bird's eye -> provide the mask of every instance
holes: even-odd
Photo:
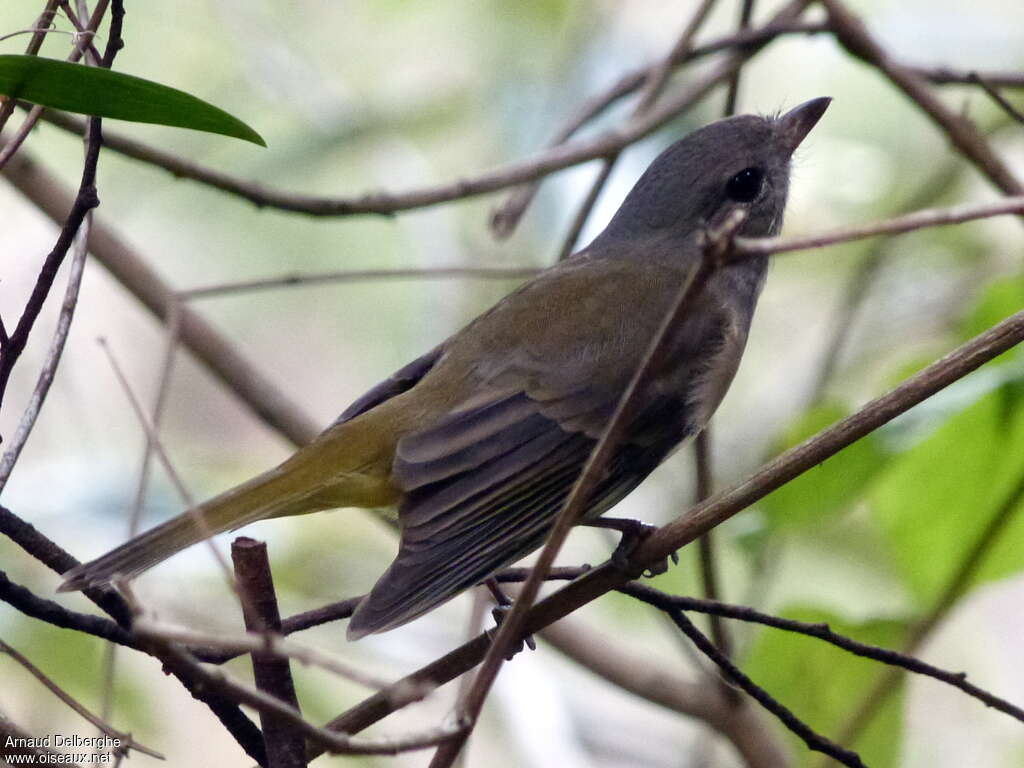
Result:
[[[738,202],[750,202],[757,197],[761,189],[764,175],[760,169],[752,167],[741,171],[731,178],[726,185],[727,196],[732,200]]]

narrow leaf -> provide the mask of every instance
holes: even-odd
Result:
[[[264,146],[265,142],[259,134],[241,120],[214,106],[185,92],[144,79],[104,69],[35,56],[19,55],[0,55],[0,94],[39,105],[94,116],[186,128],[238,138]]]

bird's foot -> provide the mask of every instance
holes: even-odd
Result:
[[[496,579],[491,578],[486,581],[485,585],[491,593],[497,604],[492,610],[491,614],[495,622],[496,627],[485,632],[493,643],[497,630],[510,611],[513,601],[504,593]],[[536,643],[532,635],[526,635],[520,642],[511,648],[505,660],[511,660],[513,656],[520,652],[525,644],[531,651],[536,650]]]
[[[613,565],[619,570],[628,574],[634,573],[637,569],[631,558],[633,554],[643,541],[657,530],[657,526],[644,523],[638,520],[625,518],[606,518],[602,517],[584,523],[584,525],[618,531],[621,535],[620,541],[613,552],[610,559]],[[641,576],[652,577],[666,572],[669,568],[668,557],[664,560],[639,572]],[[678,553],[674,551],[670,556],[673,564],[678,564],[679,560]]]

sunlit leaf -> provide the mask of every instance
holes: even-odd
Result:
[[[1024,471],[1024,381],[1009,381],[952,417],[927,438],[890,463],[870,492],[873,514],[885,533],[894,565],[899,569],[911,590],[927,601],[934,599],[974,545]],[[1002,534],[996,549],[985,559],[976,579],[996,579],[1024,568],[1024,505],[1018,505],[1018,511]]]

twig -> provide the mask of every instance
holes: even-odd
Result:
[[[261,764],[266,763],[261,733],[236,704],[203,687],[202,683],[190,677],[190,670],[175,663],[173,659],[160,657],[168,671],[179,679],[192,696],[207,705],[247,754]],[[80,564],[77,560],[55,543],[5,508],[0,505],[0,531],[35,559],[59,575]],[[85,588],[82,593],[118,622],[121,627],[130,627],[132,616],[130,608],[122,596],[109,586]]]
[[[631,558],[637,568],[645,568],[658,562],[791,480],[815,467],[848,446],[1024,340],[1024,314],[1022,310],[960,346],[944,357],[910,377],[886,394],[868,403],[856,412],[767,463],[741,483],[712,497],[651,534],[638,548]],[[441,685],[477,664],[491,644],[485,636],[480,636],[368,699],[332,721],[331,727],[352,733],[370,725],[398,708],[402,686],[429,684]],[[535,633],[587,603],[629,581],[631,576],[608,563],[586,571],[569,585],[540,601],[530,610],[522,628],[523,632]]]
[[[72,245],[72,258],[65,295],[61,307],[55,332],[33,391],[14,436],[0,459],[0,493],[5,486],[31,433],[55,377],[57,368],[60,362],[76,306],[86,259],[91,217],[87,215],[77,233]]]
[[[16,327],[0,350],[0,404],[2,404],[7,385],[14,366],[26,346],[28,338],[56,277],[58,271],[86,214],[99,204],[95,183],[99,154],[102,143],[101,122],[99,118],[90,118],[85,160],[78,191],[63,223],[57,242],[44,261],[35,285]],[[122,0],[114,0],[108,40],[101,66],[109,68],[123,44],[121,35],[124,12]]]
[[[789,238],[776,237],[762,238],[737,238],[732,258],[741,258],[754,254],[767,255],[815,248],[887,234],[900,234],[924,228],[954,224],[1008,214],[1024,214],[1024,194],[1016,196],[1006,197],[989,203],[967,204],[945,208],[925,209],[879,221],[836,229],[829,232]]]
[[[320,431],[322,426],[309,416],[280,388],[274,385],[259,368],[243,356],[238,349],[194,310],[186,307],[181,310],[181,342],[218,379],[260,419],[296,445],[308,444]],[[89,248],[95,259],[101,264],[158,319],[167,319],[177,300],[174,292],[137,252],[133,249],[98,215],[93,224]],[[73,197],[60,181],[23,151],[5,170],[3,177],[54,221],[61,221]]]
[[[165,328],[165,352],[158,377],[158,384],[150,418],[155,434],[159,433],[160,423],[169,390],[170,374],[174,359],[180,328],[180,303],[174,303],[168,316]],[[131,538],[137,534],[140,526],[143,505],[148,484],[154,450],[153,441],[146,435],[134,496],[132,501],[127,529],[127,539]],[[107,713],[113,705],[113,696],[117,657],[117,647],[113,644],[108,644],[103,658],[103,712]]]
[[[23,586],[11,581],[4,572],[0,570],[0,600],[10,605],[27,616],[43,621],[54,626],[78,631],[130,647],[136,647],[129,632],[110,619],[90,614],[76,612],[65,608],[56,602],[39,597]]]
[[[649,69],[631,117],[636,118],[649,110],[655,103],[665,87],[674,65],[675,61],[683,59],[692,46],[693,40],[717,0],[701,0],[701,3],[687,22],[669,53]],[[566,259],[574,250],[578,239],[622,151],[616,150],[602,158],[599,172],[578,210],[566,236],[557,258],[558,262]]]
[[[996,186],[1008,195],[1024,195],[1024,187],[1005,164],[992,150],[985,138],[970,121],[949,110],[929,89],[927,83],[911,69],[894,60],[870,34],[859,18],[855,16],[838,0],[820,0],[827,10],[829,23],[838,42],[853,56],[876,68],[920,107],[948,137],[956,149]]]
[[[1002,712],[1019,721],[1024,722],[1024,709],[969,682],[965,673],[950,672],[922,661],[908,654],[860,642],[834,632],[827,624],[806,622],[765,614],[749,607],[731,605],[713,600],[700,600],[690,597],[670,595],[637,582],[632,582],[617,590],[664,611],[676,609],[701,613],[755,623],[819,639],[855,655],[934,679],[952,686],[992,708]],[[1020,486],[1024,490],[1024,480]]]
[[[250,653],[256,687],[264,693],[289,706],[300,714],[300,709],[288,658],[270,649],[273,635],[280,632],[281,622],[267,551],[266,544],[247,537],[237,537],[232,543],[231,552],[235,578],[240,591],[247,597],[242,602],[244,623],[248,634],[260,643]],[[303,734],[276,714],[260,711],[260,718],[267,754],[268,768],[306,768]]]
[[[628,641],[620,642],[588,625],[578,615],[565,618],[545,628],[538,636],[571,660],[623,690],[674,712],[700,720],[732,744],[748,768],[784,768],[793,764],[786,748],[761,712],[742,696],[735,703],[724,695],[721,686],[710,685],[703,679],[692,680],[687,675],[676,673],[664,663],[652,664],[650,654]],[[673,626],[674,635],[679,635]]]
[[[117,730],[92,713],[46,675],[27,658],[0,638],[0,652],[9,656],[36,678],[54,695],[107,736],[120,742],[114,747],[114,751],[120,753],[132,749],[155,758],[163,759],[163,755],[135,741],[130,734]]]
[[[324,197],[305,195],[273,188],[256,182],[240,179],[122,135],[108,132],[105,138],[107,148],[167,171],[178,177],[202,183],[246,200],[257,206],[316,216],[350,215],[356,213],[389,214],[415,207],[430,205],[498,189],[502,186],[477,190],[473,179],[446,185],[390,194],[382,193],[354,198]],[[692,50],[686,60],[692,60],[730,49],[758,48],[780,35],[797,34],[819,34],[828,30],[820,23],[809,24],[785,17],[741,35],[730,35]],[[648,76],[649,68],[640,68],[629,72],[606,91],[586,101],[556,144],[561,144],[578,129],[610,105],[640,87]],[[41,119],[68,131],[82,133],[82,120],[65,113],[47,109]],[[458,195],[459,183],[467,184],[466,194]],[[509,184],[521,184],[522,178]],[[549,171],[541,171],[536,175],[543,175]]]
[[[540,272],[538,267],[437,267],[402,269],[347,270],[305,274],[297,273],[277,277],[219,284],[182,290],[177,294],[181,300],[190,300],[284,287],[305,286],[326,283],[340,283],[391,280],[425,280],[459,278],[504,280],[531,277]]]
[[[569,119],[545,151],[550,153],[571,145],[566,143],[576,130],[599,113],[611,103],[647,82],[651,68],[626,74],[611,88],[599,97],[588,101]],[[680,94],[683,98],[673,97],[674,109],[673,114],[677,114],[690,106],[723,80],[729,77],[746,61],[774,39],[773,35],[764,37],[751,37],[730,56],[714,73],[714,79],[705,87],[690,89],[690,95]],[[497,238],[506,238],[511,234],[538,190],[540,175],[532,183],[524,185],[513,191],[508,197],[493,213],[491,219],[491,228]],[[780,29],[795,23],[808,3],[804,2],[793,2],[783,8],[764,28]],[[596,155],[607,155],[627,145],[630,141],[619,145],[614,145]],[[649,110],[644,114],[649,114],[654,110]]]
[[[668,610],[670,616],[679,628],[698,648],[721,668],[723,672],[749,695],[780,720],[788,729],[801,738],[810,749],[821,752],[852,768],[866,768],[858,755],[837,745],[814,731],[762,688],[758,686],[731,661],[717,650],[714,645],[685,615],[680,609]]]
[[[732,236],[745,218],[745,211],[738,211],[727,219],[720,230],[708,236],[700,263],[690,272],[661,323],[616,407],[557,515],[532,573],[523,586],[518,598],[503,621],[467,695],[460,703],[458,711],[470,724],[475,722],[504,660],[523,635],[523,624],[543,582],[570,530],[579,520],[610,459],[640,407],[639,397],[669,350],[672,338],[670,333],[692,308],[694,298],[718,266]],[[464,745],[465,737],[452,740],[439,748],[431,764],[431,768],[447,768]]]
[[[696,503],[700,503],[711,497],[714,489],[712,465],[711,429],[709,424],[697,436],[694,442],[694,454],[696,474]],[[698,539],[698,554],[703,595],[712,600],[720,600],[721,596],[717,572],[713,531],[709,531]],[[718,616],[710,615],[711,636],[717,648],[727,657],[732,657],[732,643],[729,631]]]
[[[187,488],[177,470],[164,449],[152,423],[139,401],[105,338],[100,337],[97,341],[107,358],[116,378],[149,442],[172,484],[199,528],[223,575],[230,590],[239,596],[244,606],[245,596],[238,588],[226,559],[217,547],[212,538],[212,533],[198,509],[194,498]]]
[[[347,663],[319,651],[314,647],[306,646],[284,638],[284,629],[267,632],[259,632],[252,630],[245,634],[215,634],[156,622],[147,618],[136,619],[136,624],[144,621],[147,633],[158,635],[168,640],[189,646],[189,652],[199,648],[206,652],[219,650],[230,654],[232,658],[245,653],[262,652],[286,659],[293,659],[303,664],[322,668],[360,685],[375,689],[386,687],[390,682],[374,677]],[[210,663],[209,659],[194,654],[199,661]],[[218,658],[214,663],[221,663]]]
[[[983,71],[975,70],[960,70],[947,67],[925,67],[905,65],[906,69],[916,75],[937,85],[956,84],[976,84],[975,77],[979,75],[988,83],[994,87],[1013,88],[1024,88],[1024,72]]]
[[[740,70],[737,70],[729,80],[724,109],[723,111],[725,116],[729,116],[735,114],[737,106],[738,100],[740,80]],[[754,0],[742,0],[738,29],[741,32],[749,28],[754,6]]]
[[[0,710],[0,759],[7,765],[11,765],[14,761],[2,760],[6,758],[22,758],[23,764],[38,765],[57,764],[71,768],[82,768],[81,763],[71,763],[66,753],[43,746],[27,746],[39,744],[42,739],[28,732],[20,727]]]
[[[812,406],[821,402],[847,344],[853,325],[877,275],[883,266],[892,246],[888,240],[881,240],[874,245],[858,266],[846,285],[839,307],[832,312],[832,330],[810,388],[807,403]],[[951,188],[960,173],[960,167],[952,163],[948,163],[936,173],[930,175],[899,207],[898,212],[910,212],[931,205]]]
[[[110,68],[114,55],[109,55],[109,62],[105,63],[108,56],[101,57],[94,47],[91,41],[106,9],[108,3],[104,0],[96,8],[102,12],[94,15],[90,22],[97,25],[88,29],[81,29],[75,36],[75,41],[71,51],[66,60],[73,63],[78,61],[87,50],[92,54],[96,65]],[[40,105],[34,105],[10,140],[0,148],[0,171],[4,168],[26,140],[43,113],[44,107]],[[77,27],[78,22],[65,0],[61,0],[62,7]],[[118,21],[118,29],[111,28],[111,41],[117,39],[120,44],[120,21]],[[120,45],[112,50],[108,45],[107,53],[115,52],[119,49]]]
[[[46,35],[52,30],[54,17],[56,13],[57,0],[48,0],[34,27],[34,31],[26,50],[26,55],[36,55],[40,49]],[[13,112],[16,103],[15,99],[8,97],[0,97],[0,133],[2,131]],[[81,135],[85,134],[85,125],[83,120]]]
[[[1002,96],[990,82],[977,72],[969,73],[970,80],[978,85],[1009,115],[1018,122],[1024,124],[1024,114]]]
[[[349,618],[363,597],[357,596],[290,617],[283,620],[281,634],[286,636],[290,634],[334,621]],[[217,648],[192,646],[188,650],[199,660],[207,663],[220,664],[238,656],[244,651],[222,650]],[[369,687],[382,687],[379,680]]]
[[[160,655],[173,659],[180,665],[189,668],[194,677],[226,697],[279,717],[297,729],[310,741],[333,754],[396,754],[435,746],[462,733],[465,728],[460,724],[442,726],[423,733],[400,737],[384,737],[355,739],[324,728],[320,728],[305,720],[294,708],[263,692],[237,681],[220,669],[204,667],[180,648],[170,643],[160,635],[148,632],[143,621],[136,635],[159,648]]]

